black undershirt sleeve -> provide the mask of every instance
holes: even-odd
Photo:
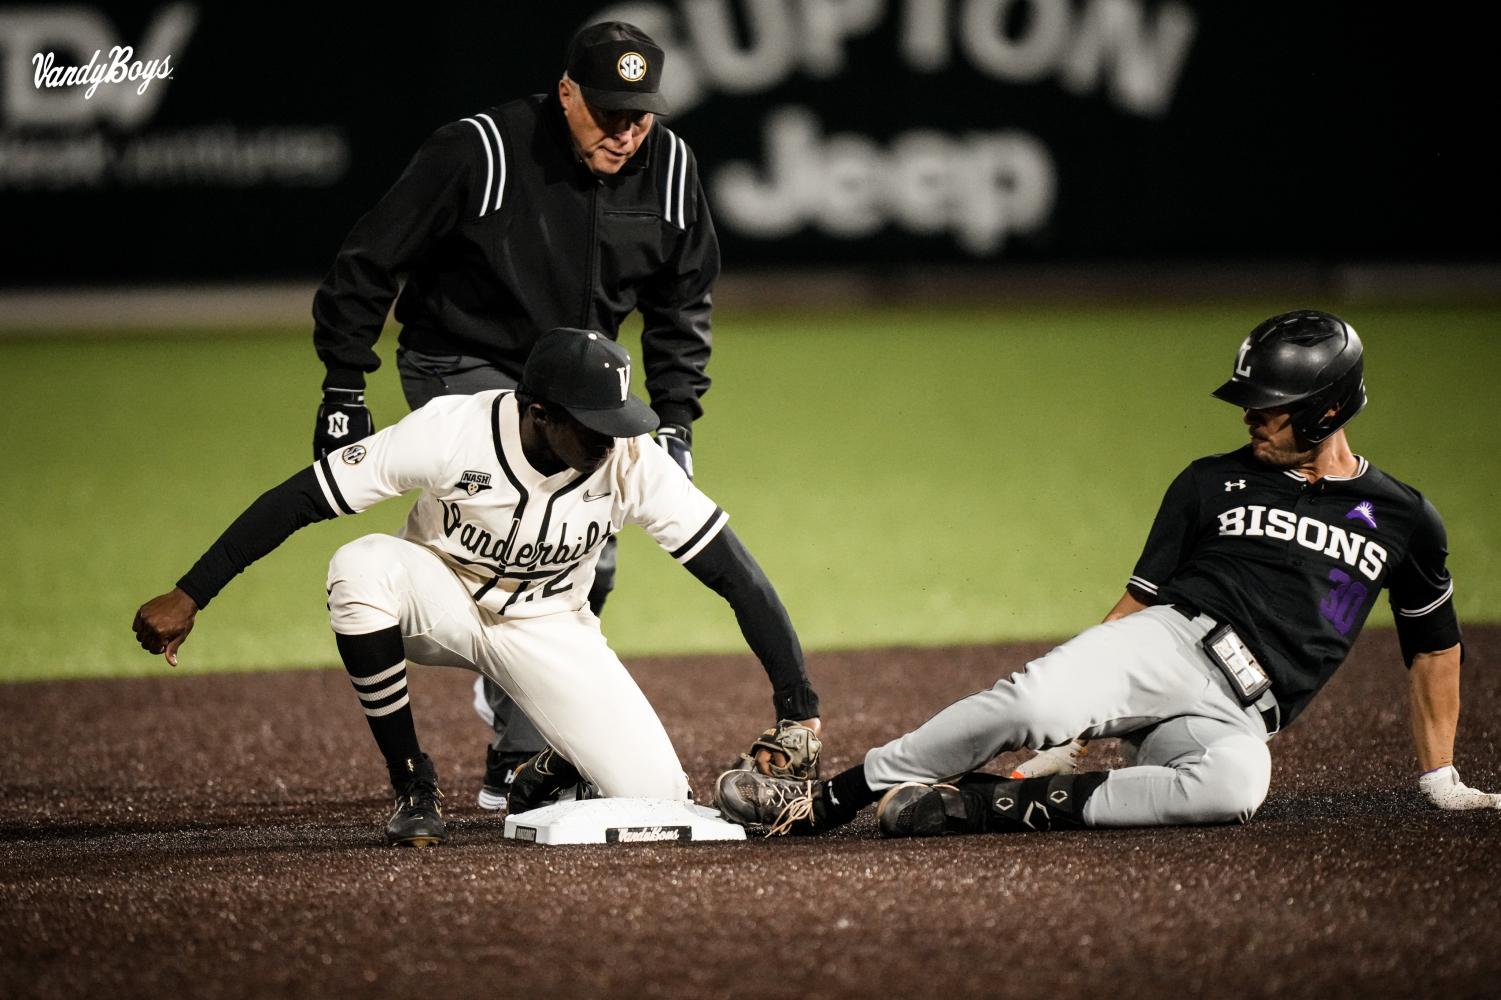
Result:
[[[801,720],[819,716],[819,700],[807,677],[801,647],[787,612],[767,577],[734,533],[727,526],[701,551],[684,565],[699,580],[722,597],[731,605],[748,646],[761,662],[773,686],[773,704],[778,718]]]
[[[237,575],[254,562],[272,551],[299,529],[309,524],[333,518],[336,514],[324,498],[312,468],[307,467],[263,494],[246,509],[178,582],[178,586],[202,609]]]

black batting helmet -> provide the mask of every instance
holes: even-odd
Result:
[[[1298,310],[1277,315],[1259,324],[1240,346],[1231,379],[1212,392],[1213,396],[1248,410],[1288,406],[1293,429],[1309,443],[1317,443],[1327,438],[1361,411],[1367,398],[1363,377],[1363,346],[1353,327],[1336,316],[1316,310]]]

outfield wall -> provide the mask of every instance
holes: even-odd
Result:
[[[935,269],[916,267],[882,271],[828,268],[797,271],[774,269],[730,269],[717,284],[715,298],[719,317],[789,310],[856,309],[887,306],[946,308],[951,306],[1000,307],[1045,304],[1184,304],[1247,301],[1316,304],[1329,308],[1370,305],[1494,304],[1501,301],[1501,264],[1371,264],[1320,268],[1309,265],[1119,265],[1111,267],[1047,265]],[[88,286],[58,288],[0,289],[0,334],[74,334],[116,330],[225,329],[309,329],[315,279],[298,281],[192,285]]]
[[[347,229],[393,181],[419,142],[435,128],[504,99],[554,86],[568,36],[586,20],[623,15],[650,29],[668,49],[665,85],[677,112],[664,121],[694,146],[728,260],[735,268],[836,266],[879,275],[907,266],[1108,265],[1115,261],[1293,262],[1322,272],[1358,261],[1494,262],[1498,213],[1491,162],[1481,152],[1491,101],[1488,38],[1434,4],[1388,13],[1357,2],[1224,4],[1175,0],[691,0],[459,6],[390,22],[353,3],[305,4],[292,15],[255,6],[122,0],[108,5],[0,7],[0,267],[0,286],[288,279],[323,273]]]

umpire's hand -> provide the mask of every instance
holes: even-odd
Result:
[[[332,451],[368,436],[374,432],[373,418],[365,402],[363,389],[325,388],[322,402],[318,409],[313,438],[313,457],[316,462]]]
[[[683,470],[690,480],[693,478],[693,463],[691,449],[691,430],[687,427],[674,424],[661,424],[656,433],[656,441]]]

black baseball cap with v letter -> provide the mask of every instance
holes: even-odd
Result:
[[[645,402],[630,393],[631,359],[623,347],[599,333],[575,328],[554,328],[543,335],[536,343],[524,367],[520,388],[533,398],[559,405],[586,428],[617,438],[633,437],[656,430],[660,420]]]

